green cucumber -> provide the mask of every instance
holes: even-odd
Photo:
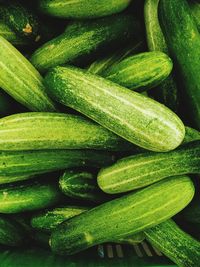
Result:
[[[166,152],[164,153],[146,152],[121,159],[111,166],[103,169],[99,172],[97,179],[99,187],[105,192],[111,194],[126,192],[132,190],[143,187],[158,181],[165,178],[176,175],[189,174],[196,173],[200,173],[200,141],[195,141],[190,143],[189,143],[182,146],[173,151]]]
[[[183,81],[182,86],[187,97],[187,102],[189,106],[191,119],[196,129],[200,130],[200,72],[199,74],[200,66],[199,62],[200,54],[200,34],[198,30],[188,4],[186,0],[170,0],[166,1],[164,0],[160,0],[159,9],[161,25],[165,36],[166,41],[170,51],[170,54],[173,60],[176,71],[179,72],[180,80]]]
[[[171,110],[149,98],[120,86],[108,80],[92,74],[88,71],[69,66],[67,67],[57,67],[49,71],[45,79],[49,92],[53,99],[82,113],[130,142],[147,149],[155,151],[166,151],[176,148],[182,141],[185,134],[185,129],[181,121]]]
[[[152,228],[145,231],[145,235],[147,240],[180,267],[195,267],[199,266],[200,260],[200,242],[196,240],[179,228],[179,226],[172,220],[168,220]]]
[[[26,113],[16,114],[0,119],[0,144],[1,150],[10,150],[14,151],[27,150],[56,149],[84,149],[117,150],[129,150],[134,147],[129,143],[119,137],[101,126],[91,121],[80,116],[68,114],[41,112]]]
[[[126,237],[154,226],[166,220],[174,215],[184,208],[191,200],[194,194],[194,186],[190,179],[186,176],[182,176],[161,181],[142,190],[128,194],[114,200],[105,203],[66,221],[59,225],[52,233],[50,241],[50,245],[54,253],[69,255],[71,255],[98,244]]]
[[[69,170],[64,172],[64,174],[60,177],[59,182],[60,188],[63,193],[71,198],[80,199],[91,201],[97,203],[101,203],[107,201],[111,198],[99,189],[98,185],[97,184],[97,179],[96,175],[90,172],[86,171],[73,170]]]
[[[33,111],[55,111],[55,108],[52,102],[48,97],[43,83],[43,79],[36,69],[30,63],[15,47],[10,44],[7,40],[0,36],[0,56],[1,60],[0,65],[1,69],[0,76],[0,87],[13,97],[17,101]]]
[[[98,50],[119,42],[125,42],[130,39],[132,35],[136,32],[138,27],[138,23],[130,16],[122,15],[117,15],[110,17],[104,18],[92,21],[77,21],[73,22],[69,25],[64,33],[46,43],[34,52],[31,58],[32,63],[39,71],[44,72],[48,70],[49,68],[66,63],[74,63],[78,61],[85,61],[85,58],[93,54]]]
[[[199,32],[200,30],[200,3],[198,1],[192,0],[190,1],[189,2],[190,8],[193,16],[195,20],[195,21]]]
[[[198,199],[193,200],[184,210],[183,210],[181,214],[183,215],[185,221],[186,220],[188,222],[200,224],[200,200]]]
[[[61,170],[69,168],[88,166],[96,168],[103,166],[108,165],[112,163],[114,159],[112,154],[110,153],[99,151],[98,152],[90,150],[42,150],[40,151],[35,150],[31,151],[0,151],[0,176],[7,177],[7,178],[11,177],[11,182],[13,176],[17,177],[30,176],[37,174],[47,173],[52,171]]]
[[[145,0],[144,11],[144,17],[145,21],[146,33],[148,49],[151,51],[160,51],[164,53],[169,54],[168,48],[158,20],[158,8],[159,0]],[[158,101],[164,104],[174,111],[177,111],[178,105],[178,91],[174,77],[173,72],[166,80],[159,85],[159,88],[154,89],[151,93],[154,98]]]
[[[75,1],[61,0],[40,0],[39,3],[39,10],[45,14],[61,18],[83,19],[88,18],[96,18],[110,15],[121,12],[122,11],[128,6],[131,0],[100,0],[102,1],[96,0],[79,0]]]
[[[1,184],[14,183],[18,181],[21,181],[28,180],[34,177],[33,175],[19,175],[15,176],[9,175],[1,175],[0,178],[0,186]]]
[[[51,183],[35,181],[30,182],[26,182],[14,184],[5,185],[0,187],[0,213],[10,214],[42,209],[49,207],[57,203],[61,200],[62,196],[61,192],[60,192],[56,183]]]
[[[185,135],[183,143],[188,143],[193,141],[200,140],[200,132],[195,129],[186,126],[185,128],[186,132],[185,130]]]
[[[158,85],[166,79],[169,75],[172,69],[172,62],[170,58],[165,54],[156,50],[155,52],[146,52],[131,56],[126,58],[120,62],[111,66],[108,70],[103,73],[103,77],[104,77],[120,85],[128,88],[134,90],[141,92],[152,88]]]

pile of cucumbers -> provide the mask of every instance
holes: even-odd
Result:
[[[33,1],[1,0],[0,6],[0,244],[7,247],[26,247],[30,245],[45,247],[59,255],[72,255],[96,245],[109,242],[135,244],[146,240],[181,267],[200,267],[200,185],[199,181],[200,167],[200,2],[191,0],[75,0],[43,0]]]

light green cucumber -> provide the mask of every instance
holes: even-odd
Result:
[[[53,99],[82,113],[118,135],[131,142],[146,149],[156,151],[166,151],[171,150],[179,146],[183,139],[185,134],[185,129],[183,124],[179,118],[169,109],[157,102],[149,98],[120,86],[110,81],[88,72],[88,71],[69,66],[67,67],[57,67],[53,69],[47,74],[45,79],[49,92]]]
[[[196,141],[189,143],[182,146],[173,151],[163,153],[147,152],[135,155],[121,159],[111,166],[103,169],[99,172],[97,179],[99,187],[105,192],[112,194],[125,192],[146,186],[162,179],[172,176],[185,174],[200,173],[200,141]]]
[[[59,225],[52,233],[50,241],[50,245],[54,253],[60,254],[71,255],[88,248],[101,243],[108,242],[114,239],[120,239],[142,231],[146,229],[154,226],[166,220],[174,215],[184,208],[191,200],[194,194],[194,186],[189,177],[185,176],[180,177],[180,176],[164,180],[139,191],[128,194],[114,200],[105,203],[66,221]]]

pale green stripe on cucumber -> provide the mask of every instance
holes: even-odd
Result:
[[[111,166],[103,169],[99,172],[97,179],[99,187],[105,192],[112,194],[125,192],[146,186],[162,179],[172,176],[185,174],[200,173],[200,141],[195,141],[190,143],[189,143],[182,146],[173,151],[162,153],[146,152],[121,159]]]
[[[120,86],[110,81],[88,72],[88,71],[69,66],[67,67],[57,67],[51,70],[47,75],[45,79],[49,92],[53,99],[82,113],[123,138],[137,145],[150,150],[157,151],[166,151],[171,150],[179,146],[183,139],[185,134],[185,128],[181,120],[169,109],[157,102],[149,98]]]
[[[53,252],[60,254],[71,255],[88,248],[101,243],[107,242],[129,236],[154,226],[166,220],[174,215],[184,208],[192,200],[194,193],[194,186],[190,178],[186,176],[174,177],[157,183],[139,191],[128,194],[116,199],[103,204],[66,221],[59,225],[52,233],[50,243]]]
[[[16,175],[18,176],[12,175],[0,175],[0,185],[2,184],[13,183],[19,181],[29,180],[30,179],[34,177],[33,175]]]
[[[168,257],[180,267],[195,267],[199,266],[200,260],[200,242],[196,240],[191,236],[185,232],[181,229],[179,227],[173,220],[168,220],[152,228],[145,231],[145,235],[147,240],[164,254]]]

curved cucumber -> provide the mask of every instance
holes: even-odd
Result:
[[[7,40],[0,36],[0,56],[1,60],[0,65],[1,69],[0,76],[0,87],[4,90],[16,100],[28,108],[33,111],[55,111],[55,108],[52,102],[48,97],[43,83],[43,79],[36,69],[30,63],[15,47],[10,44]]]
[[[200,141],[195,141],[180,147],[173,151],[162,153],[147,152],[136,155],[131,156],[120,160],[113,165],[109,167],[103,169],[99,172],[97,180],[99,186],[104,192],[112,194],[124,192],[132,190],[143,187],[165,178],[176,175],[195,173],[200,173]]]
[[[49,72],[45,79],[49,92],[53,99],[80,112],[127,140],[137,145],[150,150],[159,151],[166,151],[176,148],[182,141],[185,134],[185,129],[181,121],[171,110],[149,98],[135,92],[126,89],[112,82],[83,70],[73,67],[56,67]]]
[[[101,126],[80,116],[59,113],[37,112],[30,113],[25,113],[13,115],[0,119],[0,144],[1,150],[10,150],[14,151],[27,150],[56,149],[78,149],[123,150],[129,150],[134,147],[129,143],[119,137]]]
[[[84,62],[87,57],[98,50],[112,44],[116,44],[118,42],[124,42],[130,39],[134,32],[133,27],[137,29],[138,25],[132,17],[124,15],[117,15],[110,17],[104,18],[92,21],[81,21],[73,22],[69,25],[64,33],[48,42],[35,51],[32,56],[31,59],[32,64],[40,71],[44,72],[48,70],[49,68],[66,63],[74,63],[82,61]]]
[[[39,9],[44,13],[53,16],[61,18],[73,18],[71,19],[77,18],[75,19],[96,18],[106,16],[113,14],[118,13],[125,9],[129,4],[131,0],[100,0],[102,1],[96,0],[79,0],[75,1],[61,0],[40,0],[39,3]]]
[[[160,224],[152,228],[145,231],[146,238],[151,244],[157,248],[179,266],[182,267],[195,267],[199,266],[200,258],[200,242],[199,242],[193,238],[188,234],[181,230],[176,223],[171,220],[167,220],[167,221]]]
[[[137,192],[133,192],[129,194],[103,204],[79,215],[59,225],[52,233],[50,243],[53,252],[60,254],[71,255],[100,243],[108,242],[114,239],[118,239],[129,236],[133,234],[154,226],[166,220],[184,208],[191,200],[194,194],[194,187],[190,179],[186,176],[182,176],[165,180],[150,186]]]
[[[199,60],[200,56],[200,34],[198,30],[188,4],[186,0],[170,0],[166,1],[164,0],[160,0],[159,8],[161,25],[165,36],[166,41],[170,51],[170,54],[173,60],[175,68],[179,75],[182,82],[183,80],[182,86],[187,97],[187,102],[190,108],[191,119],[196,127],[194,128],[200,129],[200,64]]]

